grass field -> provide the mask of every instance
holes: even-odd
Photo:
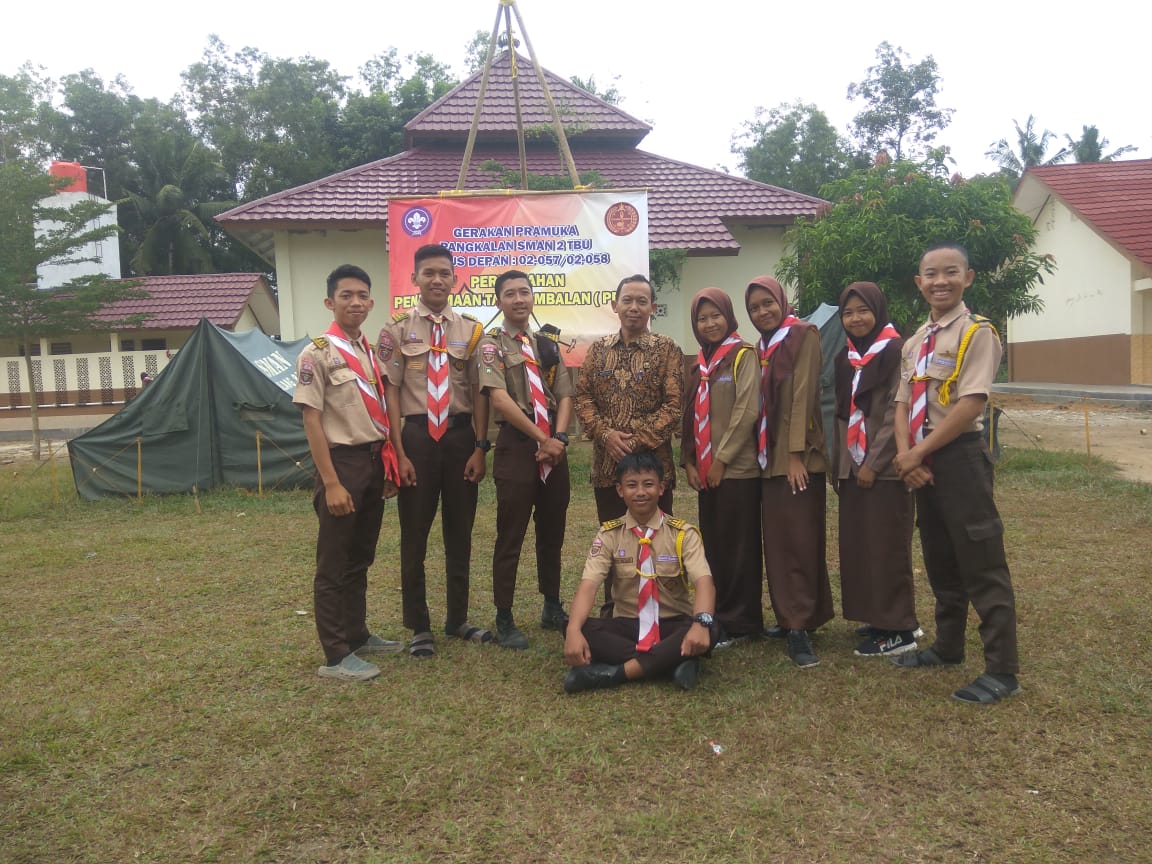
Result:
[[[559,634],[540,632],[532,568],[522,571],[516,612],[533,645],[522,653],[440,639],[434,661],[382,658],[383,675],[371,683],[349,684],[316,678],[321,657],[310,612],[315,522],[306,493],[284,492],[261,499],[236,491],[177,498],[54,504],[48,469],[21,463],[1,467],[0,632],[5,674],[0,681],[0,862],[667,862],[1146,862],[1152,859],[1152,686],[1149,669],[1152,622],[1152,487],[1123,483],[1068,456],[1031,451],[1008,454],[997,478],[1019,608],[1023,695],[991,709],[959,705],[948,694],[982,670],[974,625],[964,670],[904,670],[852,656],[851,624],[838,619],[817,634],[820,668],[797,671],[775,642],[759,642],[716,654],[694,693],[659,683],[565,697]],[[400,638],[396,517],[390,507],[369,589],[370,620],[385,637]],[[473,549],[472,621],[492,626],[489,566],[494,524],[492,485],[485,481]],[[593,529],[591,494],[580,482],[570,512],[564,594],[571,596]],[[920,574],[918,608],[931,637],[931,598]],[[443,615],[443,579],[430,579],[434,622]],[[695,501],[682,490],[676,512],[691,516]],[[437,549],[429,562],[430,577],[443,566]]]

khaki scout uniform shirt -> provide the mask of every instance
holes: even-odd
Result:
[[[756,349],[744,343],[724,360],[714,372],[709,389],[711,438],[714,458],[726,464],[725,479],[750,479],[761,477],[757,457],[756,429],[759,411],[759,363]],[[694,439],[683,439],[681,445],[685,461],[697,466]],[[684,410],[693,418],[698,391],[684,394]]]
[[[676,539],[681,527],[685,530],[682,551],[687,580],[694,585],[702,577],[711,575],[698,528],[685,522],[658,514],[661,521],[651,540],[651,552],[660,594],[660,616],[694,615],[694,599],[680,575],[680,565],[676,553]],[[640,577],[637,570],[639,539],[632,531],[638,524],[629,513],[622,518],[604,523],[593,542],[581,577],[600,586],[611,571],[613,582],[614,617],[637,618]]]
[[[800,350],[797,354],[792,375],[781,383],[775,406],[775,417],[770,420],[774,425],[775,443],[770,452],[770,462],[761,477],[769,478],[787,475],[789,454],[793,452],[803,453],[803,460],[806,470],[811,473],[824,473],[827,468],[821,404],[821,381],[822,357],[818,330],[806,328]]]
[[[413,311],[400,314],[381,330],[376,344],[382,372],[400,392],[399,410],[402,416],[427,414],[427,373],[432,323],[429,316],[435,315],[421,301]],[[457,312],[447,305],[441,313],[449,362],[449,378],[451,385],[449,415],[473,413],[472,389],[477,377],[475,364],[469,361],[468,347],[472,342],[476,328],[481,326],[475,318]]]
[[[936,333],[933,356],[927,367],[928,383],[926,429],[932,429],[939,425],[959,399],[968,395],[988,395],[1002,356],[1002,348],[997,334],[987,321],[974,332],[966,349],[957,380],[950,385],[949,406],[943,406],[938,402],[940,385],[956,371],[960,345],[971,326],[977,322],[963,302],[936,321],[940,328]],[[907,341],[903,350],[900,378],[895,400],[907,406],[911,399],[911,380],[915,375],[915,368],[921,345],[927,337],[930,319]],[[982,416],[977,417],[968,431],[981,431],[983,426]]]
[[[525,365],[522,342],[502,328],[494,332],[490,332],[481,339],[478,351],[478,371],[480,388],[504,389],[528,417],[535,422],[535,417]],[[555,368],[555,376],[550,387],[548,380],[549,376],[542,367],[538,369],[553,424],[559,400],[573,396],[573,387],[569,372],[561,359]],[[539,344],[542,337],[529,331],[529,338],[535,358],[539,363],[541,356]],[[494,417],[498,422],[507,419],[497,410]]]
[[[324,337],[319,337],[304,348],[297,359],[297,383],[293,398],[293,403],[314,408],[320,411],[322,428],[329,445],[358,445],[380,441],[382,436],[375,426],[366,408],[354,373],[334,345]],[[366,372],[372,374],[372,363],[359,344],[354,343],[356,354]]]

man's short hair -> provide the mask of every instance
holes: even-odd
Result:
[[[922,265],[924,259],[929,253],[945,249],[953,250],[959,252],[962,256],[964,260],[966,269],[970,267],[970,259],[968,251],[964,246],[957,242],[947,241],[934,244],[925,249],[918,262],[918,266]]]
[[[664,481],[664,468],[660,459],[653,451],[643,451],[625,454],[617,465],[615,475],[617,483],[621,483],[626,473],[647,473],[652,472],[656,474],[660,481]]]
[[[649,286],[652,301],[656,300],[656,292],[649,279],[644,274],[634,274],[624,278],[619,282],[616,290],[615,299],[619,299],[623,286],[630,283],[643,283]]]
[[[420,263],[426,259],[444,257],[453,263],[453,256],[451,250],[441,244],[427,244],[418,248],[414,255],[414,269],[419,271]]]
[[[530,282],[528,275],[521,271],[513,269],[500,274],[496,279],[494,285],[494,292],[498,301],[500,299],[501,289],[506,282],[515,279],[523,279]]]
[[[339,266],[330,273],[327,278],[327,294],[328,298],[333,298],[339,281],[346,278],[350,278],[358,280],[365,283],[371,291],[371,281],[369,276],[365,270],[355,265],[347,264]]]

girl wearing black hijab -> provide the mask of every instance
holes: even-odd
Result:
[[[739,336],[731,299],[717,287],[702,288],[690,304],[693,330],[701,349],[686,383],[682,436],[682,463],[690,486],[698,492],[699,528],[717,592],[715,611],[720,630],[718,648],[760,634],[763,629],[763,574],[760,544],[760,472],[753,440],[758,413],[759,364],[756,352]]]
[[[889,321],[886,298],[875,283],[856,282],[843,289],[839,303],[841,320],[847,335],[846,345],[835,357],[836,434],[833,440],[834,487],[839,494],[839,547],[843,613],[847,620],[869,622],[857,632],[865,638],[854,654],[867,657],[892,656],[915,650],[916,619],[911,558],[913,523],[913,497],[895,471],[894,398],[898,386],[903,338]]]

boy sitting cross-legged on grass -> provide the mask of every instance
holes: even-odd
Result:
[[[661,512],[658,501],[666,488],[661,460],[649,452],[627,454],[616,466],[616,489],[628,509],[625,517],[604,522],[591,547],[571,609],[564,649],[566,662],[572,667],[563,682],[566,693],[613,687],[634,680],[670,674],[685,691],[697,686],[700,656],[710,650],[714,642],[713,619],[715,589],[697,528]],[[610,573],[613,580],[614,609],[612,618],[588,618],[599,588]]]

